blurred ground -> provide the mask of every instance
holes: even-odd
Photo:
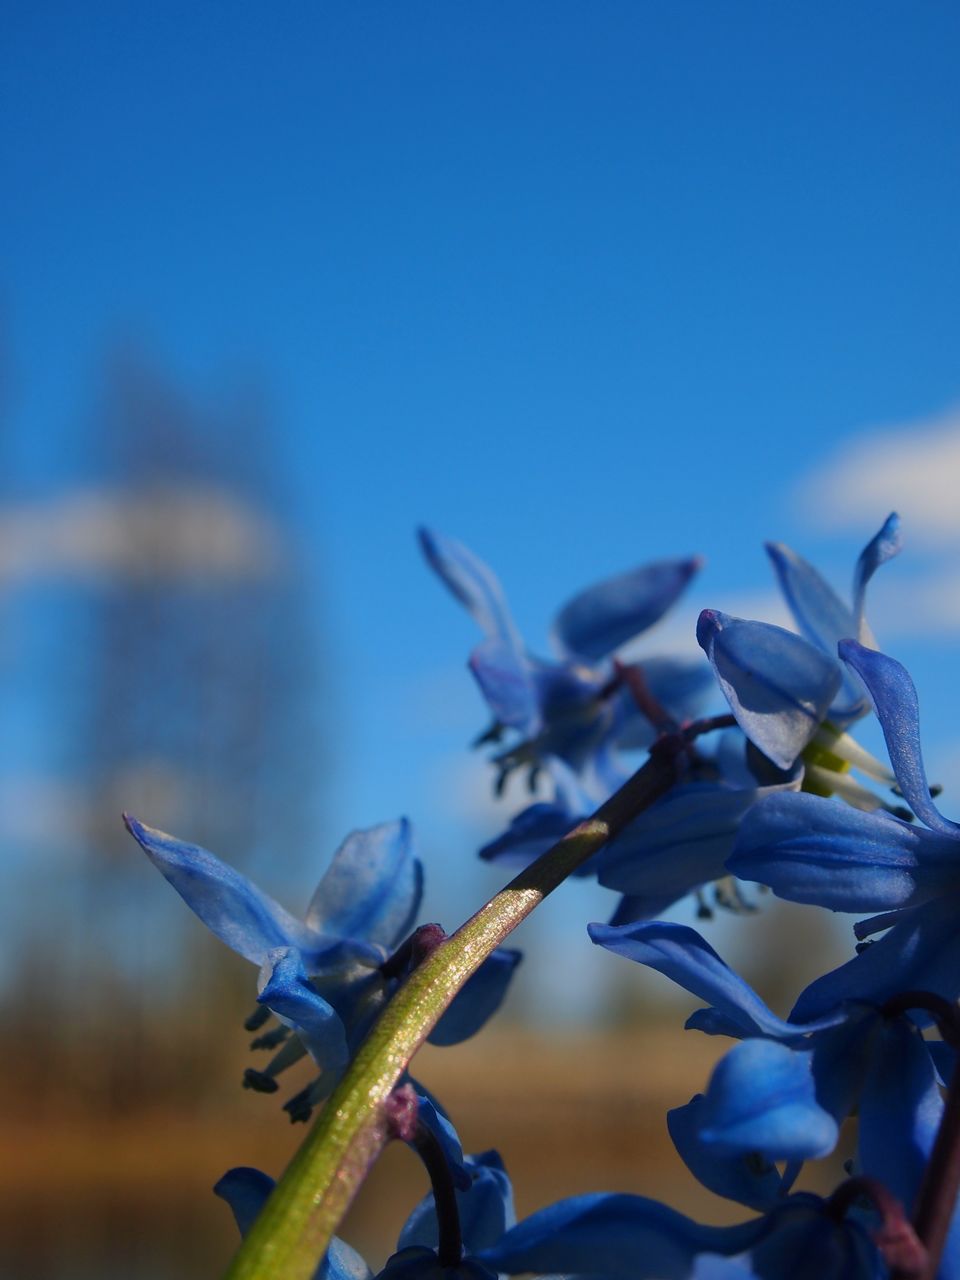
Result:
[[[251,1164],[277,1175],[304,1133],[279,1113],[278,1099],[227,1088],[216,1098],[114,1114],[48,1104],[40,1127],[26,1097],[18,1099],[4,1132],[4,1158],[0,1163],[0,1275],[6,1280],[198,1280],[220,1275],[237,1241],[229,1211],[209,1193],[213,1183],[232,1164]],[[713,1061],[730,1043],[671,1027],[638,1028],[610,1033],[556,1037],[497,1029],[455,1049],[427,1049],[417,1058],[416,1074],[436,1091],[455,1119],[467,1151],[498,1147],[513,1178],[520,1215],[562,1196],[593,1190],[629,1191],[653,1196],[702,1219],[721,1223],[750,1215],[704,1191],[683,1168],[666,1134],[665,1112],[703,1089]],[[399,1227],[428,1183],[411,1152],[398,1146],[388,1151],[365,1187],[342,1232],[377,1267],[392,1250]],[[825,1185],[835,1178],[836,1164],[819,1170]],[[238,1079],[245,1060],[238,1056],[233,1077]]]

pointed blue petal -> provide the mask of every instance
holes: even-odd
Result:
[[[498,1152],[489,1151],[466,1159],[465,1163],[469,1176],[469,1186],[456,1192],[457,1203],[465,1252],[472,1255],[494,1245],[515,1222],[512,1187]],[[420,1245],[435,1248],[438,1243],[438,1226],[433,1196],[428,1194],[417,1206],[402,1228],[398,1242],[399,1249]]]
[[[844,641],[839,648],[840,657],[858,673],[872,697],[883,731],[891,763],[901,791],[911,809],[930,829],[960,837],[960,827],[942,816],[931,799],[920,746],[918,698],[912,680],[904,667],[894,659],[852,641]]]
[[[776,572],[781,589],[801,634],[831,658],[835,654],[838,640],[858,635],[858,623],[854,614],[826,582],[815,568],[785,545],[778,543],[767,543],[766,548]],[[869,710],[862,688],[856,678],[842,670],[841,684],[830,710],[832,720],[840,726],[860,717]]]
[[[782,1178],[780,1173],[773,1165],[739,1153],[731,1155],[702,1140],[704,1097],[698,1094],[687,1105],[667,1111],[667,1123],[669,1132],[679,1155],[698,1181],[714,1193],[763,1212],[776,1203],[781,1193]]]
[[[491,569],[478,557],[459,541],[421,526],[417,536],[423,552],[428,562],[454,596],[472,615],[486,635],[508,640],[519,650],[521,646],[500,583]]]
[[[240,873],[205,850],[147,826],[128,815],[123,815],[127,828],[161,872],[205,925],[238,954],[260,966],[270,951],[279,947],[292,946],[311,953],[319,941],[308,928]]]
[[[878,568],[899,553],[902,547],[899,516],[895,513],[891,513],[879,531],[863,550],[856,564],[853,582],[853,612],[856,628],[849,636],[863,643],[867,643],[869,633],[866,627],[864,612],[866,586]]]
[[[241,1236],[246,1236],[275,1185],[275,1180],[253,1167],[237,1167],[227,1171],[213,1187],[214,1194],[224,1200],[231,1209]]]
[[[684,1024],[684,1029],[696,1030],[708,1035],[720,1035],[735,1039],[740,1039],[753,1032],[747,1030],[741,1021],[737,1021],[717,1009],[710,1007],[693,1010]]]
[[[826,652],[832,655],[840,638],[857,636],[856,622],[853,613],[811,564],[782,543],[766,543],[766,550],[771,560],[786,602],[802,635]]]
[[[770,1161],[811,1159],[829,1154],[836,1144],[838,1133],[836,1120],[817,1104],[809,1050],[795,1050],[767,1039],[751,1039],[737,1045],[715,1066],[702,1104],[700,1139],[726,1155],[744,1155],[755,1151]]]
[[[573,770],[556,757],[546,756],[542,762],[554,781],[555,797],[552,802],[536,802],[515,815],[506,831],[479,849],[479,856],[485,860],[506,862],[512,865],[524,867],[541,855],[597,807],[580,784]],[[596,859],[591,859],[572,874],[577,875],[593,874]]]
[[[293,1027],[321,1072],[319,1087],[325,1094],[333,1087],[349,1061],[349,1053],[344,1025],[339,1015],[327,1001],[320,996],[307,977],[298,952],[291,949],[279,949],[269,954],[262,975],[265,980],[258,996],[258,1002],[267,1006],[279,1017]]]
[[[846,1006],[847,1020],[840,1025],[820,1032],[812,1038],[812,1068],[818,1103],[839,1123],[856,1111],[866,1071],[874,1056],[876,1034],[882,1023],[881,1015],[872,1006],[851,1004]]]
[[[823,1017],[847,1001],[858,1001],[878,1007],[903,990],[927,990],[953,1001],[960,996],[960,931],[956,928],[960,914],[960,894],[952,893],[905,913],[902,918],[885,936],[869,945],[856,957],[813,982],[800,996],[790,1016],[798,1022]]]
[[[626,826],[604,849],[598,859],[598,881],[604,886],[631,896],[639,909],[644,899],[649,901],[648,917],[701,885],[722,876],[740,822],[761,791],[734,789],[711,783],[680,784]]]
[[[680,595],[702,564],[698,558],[653,563],[606,580],[586,589],[564,605],[555,618],[553,630],[554,637],[565,653],[591,660],[597,660],[608,655],[628,640],[646,630],[659,620]]]
[[[529,664],[517,650],[497,637],[492,637],[476,647],[471,653],[468,665],[495,720],[508,727],[515,728],[526,736],[532,736],[539,731],[541,723],[537,693]]]
[[[573,828],[584,814],[573,818],[565,808],[551,803],[537,803],[523,810],[512,819],[507,830],[479,850],[479,857],[487,861],[503,862],[519,867],[526,867]],[[585,869],[582,865],[575,874],[586,874]]]
[[[737,722],[752,742],[780,768],[789,769],[822,723],[842,681],[839,664],[799,636],[769,624],[740,620],[712,610],[703,610],[698,621],[697,638],[708,657]]]
[[[307,924],[316,932],[334,937],[364,940],[388,949],[397,945],[411,930],[419,911],[422,894],[423,876],[421,863],[414,853],[411,825],[405,818],[350,833],[341,845],[315,891],[306,915]]]
[[[707,1002],[739,1028],[744,1035],[766,1035],[778,1039],[795,1039],[820,1026],[829,1026],[842,1019],[842,1013],[835,1013],[820,1024],[808,1025],[785,1021],[775,1016],[760,998],[717,954],[696,931],[686,926],[662,921],[618,927],[590,923],[588,930],[591,940],[607,949],[655,969]]]
[[[913,1206],[943,1111],[943,1105],[930,1055],[916,1027],[902,1016],[885,1021],[879,1028],[875,1049],[862,1091],[859,1108],[858,1148],[863,1172],[880,1180],[906,1207]]]
[[[851,912],[886,911],[920,903],[960,882],[960,840],[935,834],[882,813],[866,813],[838,802],[807,794],[780,794],[761,799],[743,818],[727,868],[740,878],[768,885],[780,898]]]
[[[521,951],[498,947],[459,991],[428,1037],[429,1043],[442,1046],[457,1044],[475,1034],[498,1009],[505,996],[516,967],[522,958]]]
[[[743,1253],[768,1229],[764,1219],[728,1227],[703,1226],[655,1201],[640,1196],[598,1193],[574,1197],[549,1206],[521,1222],[494,1247],[478,1255],[500,1271],[545,1273],[554,1272],[583,1276],[601,1275],[612,1280],[688,1280],[696,1256],[704,1252],[729,1256]]]

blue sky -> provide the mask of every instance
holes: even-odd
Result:
[[[952,656],[960,630],[959,533],[951,499],[960,475],[958,324],[960,173],[959,9],[951,3],[551,3],[29,5],[7,14],[2,48],[3,300],[11,381],[1,494],[16,503],[50,499],[87,477],[79,419],[95,402],[96,372],[109,345],[132,337],[201,397],[252,370],[274,402],[278,462],[290,475],[292,510],[332,667],[327,694],[339,728],[333,812],[339,830],[409,811],[433,856],[474,839],[485,775],[462,751],[483,716],[462,664],[475,633],[418,560],[411,531],[422,520],[462,538],[499,569],[523,632],[541,649],[556,604],[589,581],[647,559],[699,551],[709,560],[679,633],[701,606],[773,605],[762,540],[786,539],[845,585],[856,551],[894,504],[904,509],[908,550],[875,591],[877,633],[915,669],[941,774],[960,773]]]

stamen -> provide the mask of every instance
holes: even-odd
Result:
[[[247,1067],[243,1077],[243,1087],[252,1089],[259,1092],[275,1092],[277,1088],[275,1077],[306,1055],[306,1049],[298,1036],[290,1036],[262,1071]]]
[[[243,1087],[257,1092],[268,1093],[277,1092],[278,1084],[274,1078],[266,1073],[252,1068],[246,1068],[243,1075],[242,1083]]]
[[[494,744],[499,743],[502,739],[504,731],[504,726],[501,722],[494,720],[489,727],[474,739],[470,744],[472,748],[477,749],[488,744]]]
[[[288,1113],[291,1123],[305,1123],[310,1119],[314,1107],[323,1100],[323,1093],[320,1087],[320,1078],[318,1078],[296,1094],[284,1104],[283,1109]]]
[[[250,1045],[251,1050],[264,1050],[275,1049],[285,1041],[290,1034],[289,1028],[281,1024],[264,1034],[255,1038]]]
[[[872,812],[878,809],[893,811],[883,799],[846,774],[832,771],[813,764],[807,764],[804,773],[804,785],[810,785],[815,794],[836,794],[853,807],[866,812]]]
[[[249,1032],[255,1032],[270,1018],[271,1012],[268,1007],[261,1005],[256,1008],[244,1021],[244,1028]]]
[[[742,889],[735,877],[731,876],[726,876],[715,882],[713,887],[716,905],[735,914],[746,914],[756,911],[756,905],[745,898]]]
[[[817,745],[873,779],[888,785],[895,785],[896,779],[891,769],[859,744],[852,736],[846,733],[839,733],[825,726],[820,726],[812,741]]]

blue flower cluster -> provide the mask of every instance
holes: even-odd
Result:
[[[494,721],[479,741],[494,743],[497,791],[515,768],[546,780],[548,794],[523,808],[480,856],[526,866],[622,786],[631,773],[630,753],[673,739],[681,775],[665,796],[635,815],[585,869],[620,896],[608,922],[588,926],[594,944],[663,974],[705,1003],[687,1020],[690,1030],[733,1040],[701,1093],[667,1114],[668,1131],[682,1160],[702,1185],[753,1214],[735,1226],[703,1226],[650,1198],[600,1193],[559,1201],[517,1224],[509,1179],[495,1151],[467,1157],[441,1105],[412,1080],[402,1085],[409,1112],[397,1131],[424,1159],[434,1190],[406,1222],[382,1280],[488,1280],[518,1274],[603,1280],[909,1280],[960,1280],[960,1220],[954,1211],[960,1172],[960,828],[934,805],[921,757],[917,696],[907,671],[879,650],[865,618],[865,588],[877,569],[899,551],[898,520],[891,515],[857,560],[849,606],[800,556],[778,544],[767,548],[797,632],[704,609],[696,632],[707,661],[697,665],[667,657],[618,661],[617,650],[653,625],[679,597],[699,566],[692,558],[648,565],[589,588],[561,607],[552,625],[557,659],[535,658],[522,642],[492,570],[459,542],[424,529],[419,538],[429,564],[479,624],[483,636],[468,662]],[[284,1067],[308,1054],[317,1069],[311,1086],[286,1105],[300,1119],[329,1094],[382,1009],[443,935],[438,925],[417,925],[423,875],[404,819],[354,834],[341,845],[301,921],[211,854],[128,819],[129,829],[155,864],[212,932],[260,969],[254,1031],[272,1014],[277,1023],[253,1042],[277,1051],[265,1068],[247,1073],[248,1085],[272,1092]],[[656,918],[677,899],[695,891],[707,917],[713,903],[738,907],[747,899],[741,882],[755,882],[790,900],[860,915],[857,955],[807,986],[787,1018],[778,1017],[693,928]],[[477,1032],[500,1004],[520,956],[497,950],[466,984],[433,1030],[432,1041],[451,1045]],[[850,1179],[826,1197],[794,1189],[804,1162],[830,1155],[851,1118],[857,1127]],[[246,1233],[273,1185],[257,1170],[235,1169],[216,1186]],[[374,1274],[348,1245],[335,1240],[315,1272],[325,1280],[357,1280]],[[849,730],[872,709],[883,728],[890,766],[864,751]],[[717,688],[730,713],[690,723]]]

